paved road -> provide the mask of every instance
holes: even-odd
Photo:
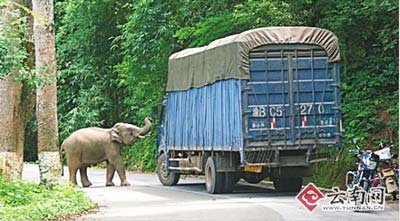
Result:
[[[383,212],[323,212],[318,208],[311,214],[295,200],[295,194],[283,194],[275,193],[272,187],[261,185],[248,185],[244,183],[238,184],[232,194],[211,195],[206,192],[203,179],[191,178],[182,179],[176,187],[165,187],[160,184],[155,174],[146,174],[128,173],[128,181],[133,185],[129,187],[105,187],[105,170],[89,168],[89,178],[94,185],[92,187],[82,189],[100,206],[100,212],[79,218],[82,220],[180,220],[184,221],[205,220],[227,220],[231,221],[258,220],[341,220],[386,220],[399,220],[399,203],[387,203]],[[39,177],[37,166],[27,164],[24,168],[24,179],[37,182]],[[116,175],[114,181],[118,186],[119,180]],[[67,174],[62,179],[67,180]]]

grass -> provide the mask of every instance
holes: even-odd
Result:
[[[31,183],[19,182],[10,182],[5,180],[0,177],[0,220],[49,220],[60,219],[83,213],[87,211],[95,208],[95,206],[91,200],[80,189],[71,186],[67,184],[57,185],[51,187],[47,187]]]

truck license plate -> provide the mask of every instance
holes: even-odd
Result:
[[[387,170],[383,171],[383,176],[385,177],[389,176],[393,176],[394,175],[394,171],[391,169],[389,170]]]
[[[262,166],[245,166],[244,171],[245,169],[245,173],[246,172],[261,173],[262,171]]]

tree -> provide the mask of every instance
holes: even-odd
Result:
[[[59,179],[61,172],[61,168],[60,157],[58,149],[58,131],[57,110],[56,77],[56,63],[55,50],[54,27],[53,0],[32,0],[33,11],[36,15],[34,21],[34,28],[33,32],[35,45],[35,58],[36,74],[40,79],[44,79],[44,83],[37,88],[36,103],[36,114],[38,126],[38,153],[40,174],[42,183],[53,182]]]
[[[20,179],[22,174],[23,157],[24,129],[21,114],[21,105],[22,83],[17,80],[24,68],[21,65],[26,55],[21,45],[23,43],[19,37],[21,25],[19,18],[19,9],[16,5],[9,2],[4,2],[0,4],[0,33],[0,103],[2,107],[0,109],[0,175],[12,180]]]

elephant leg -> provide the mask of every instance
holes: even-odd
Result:
[[[127,186],[131,185],[127,182],[126,176],[125,167],[123,163],[122,159],[120,155],[115,155],[112,157],[110,157],[109,162],[114,167],[118,174],[120,178],[121,182],[121,186]]]
[[[88,180],[87,171],[87,166],[84,166],[80,168],[80,172],[82,185],[84,187],[88,187],[92,185],[92,183]]]
[[[107,168],[106,172],[107,176],[106,174],[107,179],[106,182],[106,186],[115,186],[115,185],[112,181],[115,173],[115,169],[113,165],[111,163],[107,162]]]
[[[76,173],[78,169],[78,168],[70,166],[69,167],[69,179],[70,183],[75,184],[73,185],[77,185],[76,177]]]

